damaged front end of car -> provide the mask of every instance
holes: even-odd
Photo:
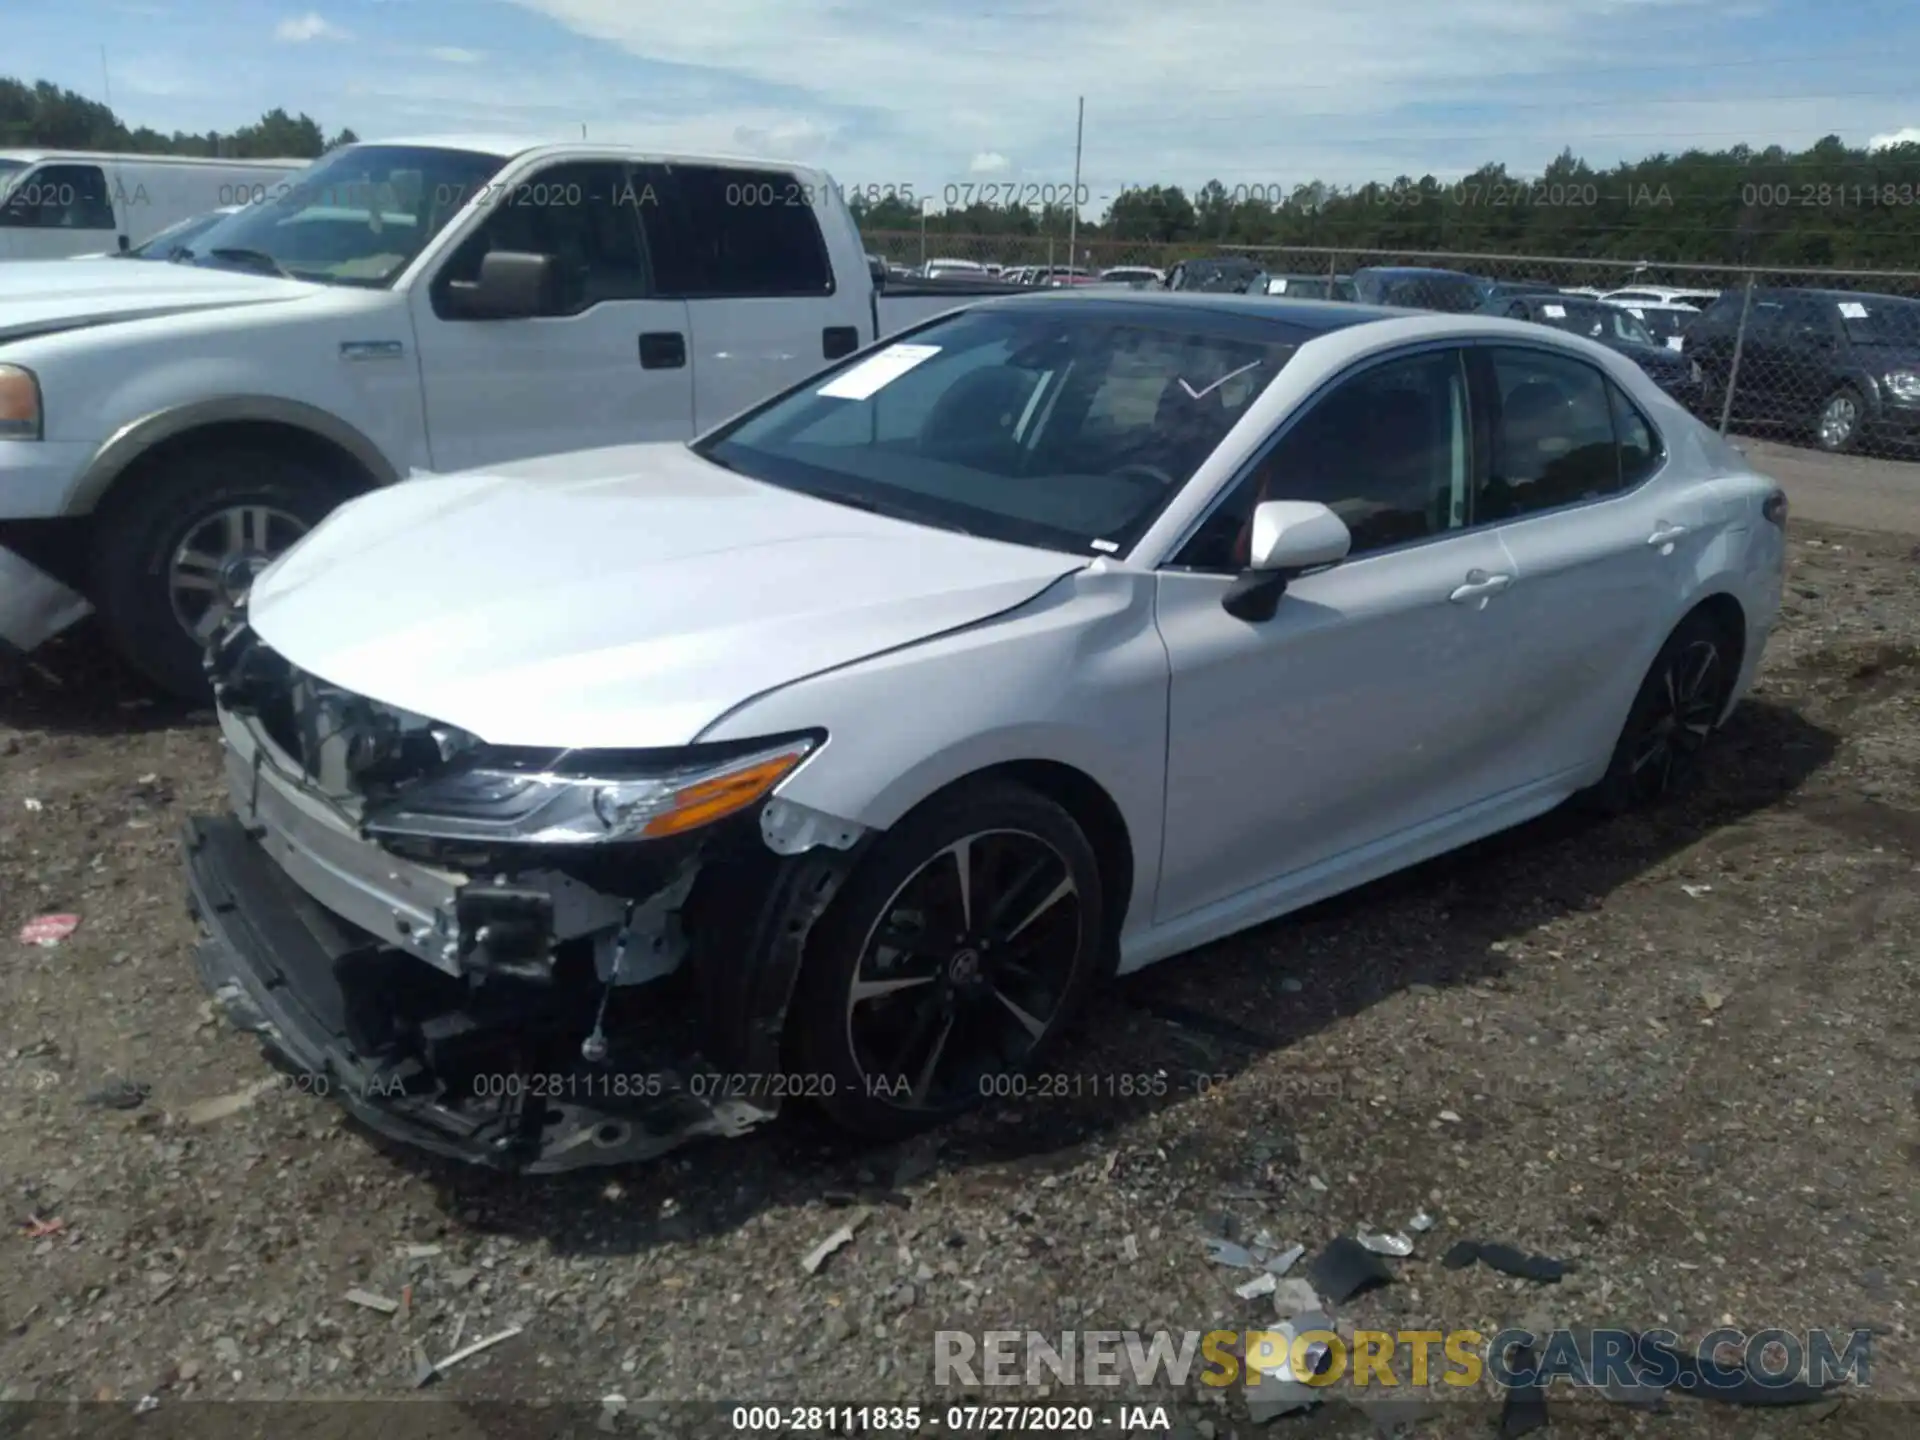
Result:
[[[234,813],[190,820],[184,845],[191,908],[204,933],[196,958],[203,981],[233,1023],[259,1036],[271,1060],[334,1097],[380,1134],[454,1158],[535,1173],[648,1159],[700,1135],[735,1136],[773,1117],[784,1093],[784,1019],[809,931],[837,892],[867,838],[861,827],[801,808],[773,793],[827,738],[818,732],[669,751],[539,751],[489,746],[468,733],[342,690],[301,671],[262,642],[240,613],[209,651]]]

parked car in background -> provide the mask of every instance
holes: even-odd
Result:
[[[1756,288],[1751,293],[1731,414],[1735,423],[1779,427],[1809,435],[1822,450],[1839,453],[1873,442],[1906,447],[1920,440],[1920,302],[1901,297],[1844,291]],[[1705,372],[1709,408],[1718,411],[1724,397],[1748,292],[1728,291],[1705,312],[1689,333],[1686,350]]]
[[[1353,301],[1358,296],[1351,276],[1341,275],[1330,277],[1324,274],[1301,275],[1289,274],[1285,275],[1266,275],[1264,285],[1265,293],[1296,299],[1326,299]]]
[[[1143,266],[1117,266],[1100,271],[1099,278],[1104,281],[1143,282],[1157,285],[1165,283],[1165,272],[1155,267]]]
[[[1099,283],[1102,277],[1088,267],[1068,266],[1041,267],[1035,283],[1046,287],[1059,288]]]
[[[981,263],[969,260],[952,258],[936,258],[926,262],[921,272],[923,277],[931,279],[951,275],[961,275],[979,278],[991,278],[987,268]]]
[[[1611,301],[1631,303],[1683,304],[1698,309],[1704,309],[1720,296],[1721,292],[1717,290],[1655,286],[1632,286],[1601,292],[1600,298]]]
[[[259,577],[211,652],[230,791],[225,813],[193,820],[185,856],[204,988],[275,1060],[388,1136],[474,1163],[536,1172],[647,1160],[697,1135],[741,1135],[798,1095],[856,1136],[894,1140],[1021,1088],[1102,984],[1521,823],[1581,794],[1606,811],[1660,803],[1712,757],[1714,734],[1750,687],[1781,605],[1785,496],[1618,355],[1542,327],[1244,296],[1112,292],[991,298],[816,375],[693,443],[614,447],[431,478],[361,497]],[[713,1084],[713,1074],[767,1076],[749,1089]]]
[[[302,160],[235,160],[97,152],[0,149],[0,260],[65,258],[96,253],[113,253],[137,247],[162,229],[221,207],[242,206],[280,196],[309,162]]]
[[[1231,255],[1179,261],[1169,269],[1165,284],[1170,291],[1199,291],[1213,293],[1246,293],[1257,288],[1263,293],[1267,274],[1265,267],[1244,256]]]
[[[1362,303],[1454,313],[1471,313],[1479,308],[1482,294],[1480,282],[1473,276],[1463,272],[1421,267],[1367,267],[1355,271],[1353,277],[1357,297]]]
[[[167,260],[190,248],[192,240],[210,229],[224,217],[236,213],[244,207],[235,205],[222,207],[206,214],[187,218],[156,233],[141,244],[119,252],[104,252],[79,258],[117,258],[150,260]]]
[[[286,193],[220,219],[177,264],[129,264],[107,259],[0,266],[0,644],[24,653],[95,607],[122,653],[157,684],[187,696],[204,693],[201,650],[251,574],[348,497],[422,471],[453,470],[578,447],[688,438],[886,333],[1012,287],[978,277],[877,283],[850,212],[822,173],[780,164],[657,155],[610,145],[443,137],[339,148],[297,177]],[[742,192],[819,196],[812,205],[738,204]],[[358,194],[385,201],[377,213],[342,204]]]
[[[1591,339],[1634,361],[1668,394],[1691,411],[1701,403],[1702,374],[1699,365],[1657,343],[1646,327],[1623,307],[1590,298],[1554,293],[1520,295],[1486,302],[1480,313],[1536,323]]]
[[[1655,341],[1676,352],[1684,352],[1687,333],[1703,312],[1687,304],[1625,301],[1605,301],[1625,310],[1643,323]]]
[[[1516,296],[1540,294],[1562,294],[1560,287],[1544,281],[1518,280],[1502,281],[1486,280],[1481,291],[1483,305],[1489,301],[1502,300]]]

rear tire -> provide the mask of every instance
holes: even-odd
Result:
[[[790,1019],[801,1092],[813,1096],[836,1126],[868,1140],[894,1140],[937,1125],[994,1097],[1024,1094],[1018,1082],[1050,1054],[1087,995],[1107,945],[1104,899],[1096,855],[1075,820],[1056,802],[1015,784],[989,781],[936,800],[881,838],[811,935]]]
[[[1685,791],[1698,778],[1704,756],[1737,680],[1737,648],[1724,626],[1708,614],[1697,611],[1687,616],[1665,642],[1637,693],[1617,743],[1606,776],[1583,797],[1591,807],[1609,816],[1655,806]]]
[[[187,701],[204,701],[211,691],[201,665],[207,639],[251,576],[344,500],[351,487],[307,459],[263,449],[225,449],[184,454],[122,481],[122,489],[97,518],[92,567],[92,598],[116,646],[131,665],[167,693]]]

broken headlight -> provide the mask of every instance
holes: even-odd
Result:
[[[408,787],[367,810],[362,823],[367,835],[458,841],[539,844],[585,844],[658,838],[684,833],[745,810],[765,797],[820,745],[825,736],[814,734],[769,741],[744,750],[738,746],[691,748],[666,761],[636,761],[578,751],[555,754],[547,764],[533,764],[483,752],[459,770]]]

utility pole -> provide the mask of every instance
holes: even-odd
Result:
[[[1078,100],[1078,115],[1076,127],[1076,142],[1073,184],[1070,199],[1070,222],[1067,264],[1068,268],[1067,283],[1072,284],[1075,276],[1076,256],[1077,226],[1084,126],[1084,95]]]
[[[102,68],[104,100],[107,108],[112,109],[110,78],[106,46],[100,45],[100,56]]]

